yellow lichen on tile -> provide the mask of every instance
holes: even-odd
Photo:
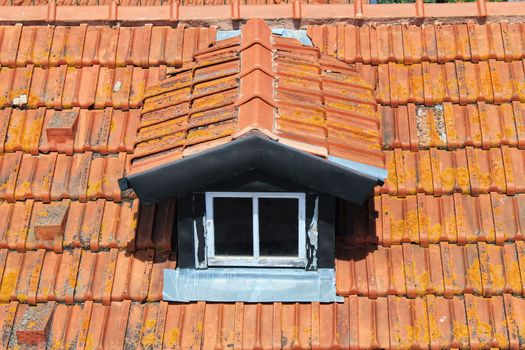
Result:
[[[16,191],[18,193],[25,194],[29,192],[30,192],[31,187],[31,183],[27,181],[23,181],[23,182],[17,184]]]
[[[467,268],[467,278],[470,283],[472,287],[475,291],[481,291],[482,287],[481,278],[481,274],[480,263],[478,258],[476,258]]]
[[[506,187],[506,176],[504,168],[500,162],[493,162],[492,167],[492,177],[495,184],[498,188],[505,189]]]
[[[469,193],[470,191],[470,178],[468,169],[465,167],[459,167],[457,168],[456,169],[456,181],[459,186],[461,189],[462,193]]]
[[[418,242],[419,240],[419,233],[418,214],[421,215],[421,209],[417,209],[419,210],[409,210],[406,215],[406,232],[408,237],[411,242]]]
[[[38,147],[38,143],[41,134],[43,122],[43,116],[33,121],[30,126],[28,131],[25,131],[22,138],[22,146],[24,150],[28,152],[34,147]]]
[[[468,343],[469,339],[469,332],[467,324],[454,320],[453,323],[453,328],[452,332],[454,339],[461,343],[461,344]]]
[[[6,273],[5,272],[2,278],[2,283],[0,287],[0,302],[5,303],[9,302],[12,294],[14,293],[18,280],[18,271],[10,271]]]
[[[398,349],[403,350],[407,350],[411,348],[413,343],[414,343],[414,336],[415,332],[413,327],[406,324],[403,328],[404,332],[400,331],[401,330],[396,329],[397,331],[395,337],[398,344]]]
[[[396,220],[392,217],[390,217],[390,233],[392,241],[396,242],[401,242],[406,232],[406,224],[405,220],[402,219]]]
[[[451,213],[450,213],[444,217],[444,231],[447,238],[449,242],[456,242],[457,240],[457,233],[456,216],[454,212],[453,212]]]
[[[153,319],[148,319],[144,321],[144,322],[142,330],[142,340],[141,342],[144,347],[148,347],[153,346],[156,344],[156,334],[155,330],[157,322]]]
[[[108,179],[104,176],[102,179],[92,182],[88,183],[87,196],[94,196],[102,190],[103,186],[107,185],[109,183]]]
[[[479,167],[477,162],[475,163],[471,163],[470,166],[470,173],[472,177],[477,179],[480,186],[480,187],[484,188],[488,188],[492,182],[491,174],[489,173],[482,173]]]
[[[488,268],[489,266],[489,271],[490,281],[492,289],[496,292],[502,291],[505,285],[505,281],[503,267],[501,264],[494,263],[489,261]]]
[[[386,166],[388,171],[388,175],[386,181],[386,183],[390,185],[388,186],[392,186],[396,187],[397,185],[397,179],[396,164],[394,155],[392,152],[392,157],[386,158],[390,160],[388,160]]]
[[[426,193],[433,193],[433,184],[432,171],[430,157],[426,152],[421,154],[421,158],[420,158],[418,170],[419,170],[419,177],[420,183]]]
[[[441,180],[442,186],[445,192],[453,192],[456,184],[456,173],[455,169],[450,167],[447,167],[441,170]]]
[[[508,278],[508,282],[513,291],[521,292],[522,288],[522,284],[520,268],[518,261],[514,260],[510,260],[512,261],[506,261],[505,264],[506,271]]]
[[[428,339],[428,341],[441,340],[443,336],[440,326],[439,326],[434,313],[429,312],[428,317],[429,328],[429,332],[425,335],[425,339]]]
[[[414,262],[413,264],[414,277],[416,288],[416,293],[421,296],[425,296],[430,289],[431,283],[430,275],[428,271],[424,271],[419,274],[417,274],[417,270]]]

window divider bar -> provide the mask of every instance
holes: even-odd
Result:
[[[308,228],[306,226],[306,198],[305,194],[300,194],[298,200],[298,219],[299,223],[298,226],[299,230],[298,245],[298,253],[299,257],[306,260],[306,236]]]
[[[213,203],[214,197],[209,193],[205,193],[205,219],[206,217],[205,223],[206,227],[205,228],[205,237],[206,245],[207,257],[215,257],[214,230],[214,222]]]
[[[259,239],[259,197],[255,194],[252,199],[253,217],[253,253],[254,259],[258,259],[260,254]]]

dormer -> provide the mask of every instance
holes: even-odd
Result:
[[[335,210],[338,199],[360,205],[367,199],[373,188],[385,180],[384,156],[380,148],[379,118],[371,87],[360,77],[356,68],[320,53],[318,49],[301,43],[296,39],[274,34],[264,21],[255,19],[247,22],[238,36],[219,41],[208,49],[196,53],[193,60],[156,85],[147,89],[136,148],[128,175],[119,181],[122,191],[131,188],[143,203],[153,203],[177,197],[177,269],[164,271],[164,299],[174,301],[337,301],[335,290]]]

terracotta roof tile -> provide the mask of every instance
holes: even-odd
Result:
[[[2,156],[2,162],[7,168],[6,173],[18,168],[18,172],[13,190],[8,183],[4,193],[0,198],[4,200],[19,200],[31,198],[44,201],[57,200],[68,198],[81,200],[103,198],[120,201],[121,196],[116,179],[124,173],[126,154],[104,156],[94,155],[90,152],[70,156],[54,153],[44,155],[34,156],[27,154],[7,154]],[[13,159],[15,164],[9,161]]]
[[[329,348],[334,346],[366,348],[404,346],[467,348],[479,346],[505,348],[512,344],[518,345],[524,331],[519,316],[524,307],[523,299],[509,295],[503,297],[483,298],[469,295],[462,299],[457,297],[449,299],[431,296],[413,299],[391,297],[374,300],[361,297],[350,297],[340,304],[246,304],[240,303],[231,305],[196,303],[182,305],[163,303],[147,303],[113,302],[107,305],[99,303],[88,302],[82,306],[55,304],[51,320],[50,342],[60,344],[91,344],[95,346],[120,348],[143,346],[190,348],[194,347],[226,349],[230,344],[245,348],[276,346],[286,348],[292,346]],[[17,343],[16,334],[28,312],[33,312],[32,306],[14,302],[2,305],[5,310],[3,326],[4,334],[9,334],[3,341],[14,347]],[[110,335],[104,331],[111,323],[113,331]]]
[[[387,106],[381,107],[382,125],[384,148],[388,149],[397,148],[408,150],[426,149],[432,147],[452,149],[461,148],[470,146],[487,149],[504,145],[523,149],[523,132],[521,131],[523,123],[523,108],[521,102],[516,102],[497,105],[480,102],[465,106],[449,103],[445,103],[429,107],[412,104],[395,108]]]
[[[84,203],[76,201],[63,200],[60,202],[56,201],[46,204],[30,200],[13,203],[3,202],[0,206],[0,212],[7,219],[0,228],[0,248],[7,248],[21,251],[42,248],[59,252],[63,249],[80,248],[94,250],[116,248],[132,251],[153,248],[159,251],[171,251],[171,242],[174,201],[170,201],[160,204],[149,206],[142,206],[139,213],[139,204],[137,200],[118,203],[101,199]],[[34,225],[41,210],[54,205],[67,205],[69,209],[64,220],[63,236],[50,245],[41,245],[36,238],[34,232]]]
[[[389,62],[412,64],[426,61],[439,63],[452,62],[456,60],[477,62],[492,59],[511,61],[524,59],[525,49],[524,41],[525,33],[522,23],[511,23],[501,22],[482,24],[472,23],[446,24],[430,23],[422,26],[410,24],[381,24],[377,25],[367,24],[360,26],[347,24],[327,25],[314,25],[308,27],[308,32],[316,46],[324,53],[334,55],[348,63],[361,62],[368,64],[383,64]]]
[[[522,242],[514,241],[524,234],[516,231],[512,237],[497,240],[502,231],[495,231],[494,227],[477,227],[467,226],[453,216],[447,216],[447,212],[458,212],[458,208],[434,207],[432,202],[442,203],[441,198],[427,197],[426,203],[418,199],[411,209],[400,216],[387,217],[384,213],[385,207],[381,208],[382,233],[378,233],[379,243],[390,248],[369,245],[368,249],[340,246],[337,263],[337,279],[338,293],[342,295],[359,295],[374,298],[388,295],[411,296],[432,294],[449,296],[470,293],[488,296],[501,295],[505,293],[522,294],[521,276],[525,274],[518,265],[518,258],[524,248]],[[114,223],[133,219],[137,209],[128,204],[120,209],[120,217],[116,218],[113,214],[116,207],[109,201],[103,208],[104,201],[84,203],[71,202],[65,227],[64,244],[75,250],[62,252],[56,241],[50,246],[42,245],[35,240],[31,223],[45,205],[35,201],[32,209],[33,219],[26,215],[24,233],[13,227],[4,236],[17,238],[14,249],[29,250],[26,254],[2,249],[6,268],[0,287],[6,293],[6,298],[24,301],[17,290],[28,287],[23,282],[26,277],[28,281],[41,280],[32,288],[45,288],[46,283],[55,286],[55,291],[63,287],[54,280],[45,283],[49,271],[61,271],[60,264],[78,270],[79,278],[73,287],[76,301],[97,300],[90,297],[83,299],[85,284],[93,283],[86,273],[100,274],[84,266],[101,266],[102,271],[107,271],[109,264],[116,264],[112,269],[129,272],[116,274],[114,283],[119,286],[125,286],[124,276],[134,281],[141,276],[134,272],[135,267],[144,274],[150,283],[155,283],[156,297],[149,295],[147,287],[126,291],[113,286],[112,300],[122,300],[128,292],[133,301],[147,297],[151,301],[160,300],[159,281],[146,276],[153,274],[158,276],[165,261],[166,253],[154,253],[150,248],[169,250],[170,220],[164,216],[174,205],[167,203],[164,209],[143,208],[139,221],[136,245],[137,253],[126,253],[115,248],[129,248],[133,237],[128,226],[121,223],[119,229]],[[18,202],[5,209],[15,215],[24,207]],[[125,240],[111,244],[104,243],[104,237],[118,236]],[[112,248],[110,256],[107,251],[96,253],[77,248],[97,250],[105,247]],[[489,199],[489,206],[496,214],[499,203]],[[113,226],[115,230],[128,230],[121,233],[104,231],[106,226]],[[470,223],[486,219],[479,208],[478,219],[474,218]],[[26,261],[34,265],[39,260],[39,267],[28,268],[24,265]],[[43,293],[38,301],[55,300]],[[522,226],[523,218],[519,218],[513,229]],[[31,271],[38,274],[30,278],[22,275]],[[460,241],[460,230],[468,230],[462,233],[465,239]],[[127,218],[122,216],[124,208],[128,213]],[[404,207],[396,204],[391,210]],[[89,227],[100,227],[100,231],[94,230]],[[44,250],[58,248],[58,252]],[[13,275],[16,283],[9,280]],[[522,200],[518,197],[514,205]],[[443,214],[432,215],[434,211]],[[37,247],[40,255],[35,255]],[[94,221],[87,223],[86,218]],[[60,281],[60,275],[55,278]]]
[[[131,300],[136,301],[160,301],[162,297],[162,283],[152,278],[160,278],[164,268],[174,268],[175,262],[167,253],[154,253],[152,249],[130,253],[113,248],[109,250],[96,252],[79,249],[67,250],[61,253],[57,253],[41,249],[20,253],[15,251],[1,250],[3,277],[0,286],[0,297],[3,301],[10,300],[16,300],[23,303],[33,304],[50,301],[56,301],[68,303],[82,303],[88,301],[95,301],[107,304],[113,301]]]
[[[524,233],[522,228],[525,218],[520,208],[525,197],[521,195],[510,196],[495,193],[487,194],[481,194],[477,197],[456,193],[439,197],[424,194],[410,195],[402,198],[386,195],[376,196],[371,209],[377,212],[378,217],[375,221],[374,235],[379,244],[385,246],[400,244],[404,242],[426,246],[430,243],[446,242],[459,244],[474,243],[482,241],[500,245],[506,242],[520,241]],[[353,237],[349,233],[348,244],[367,244],[372,242],[359,237]],[[364,227],[363,236],[370,235],[369,228],[365,223],[361,223]]]
[[[412,298],[417,296],[434,295],[449,297],[456,295],[472,294],[487,296],[495,296],[508,293],[520,296],[523,292],[518,259],[520,242],[504,244],[500,246],[484,242],[464,245],[443,242],[439,244],[431,244],[426,247],[405,243],[387,248],[370,246],[366,249],[359,247],[342,251],[337,260],[337,293],[344,296],[357,295],[375,298],[389,295],[406,296]]]
[[[441,64],[423,62],[422,64],[405,65],[393,63],[378,66],[379,81],[386,83],[378,88],[376,98],[380,103],[395,106],[411,103],[425,104],[429,106],[446,102],[458,103],[464,105],[469,103],[484,102],[499,104],[514,101],[523,101],[524,97],[519,78],[524,75],[522,62],[509,63],[501,61],[490,60],[477,63],[458,61]]]
[[[38,143],[40,152],[56,152],[71,155],[75,152],[80,153],[90,151],[105,154],[124,152],[133,152],[135,134],[137,129],[139,112],[137,110],[123,111],[110,109],[102,110],[81,110],[77,109],[60,111],[46,110],[43,125],[40,114],[44,109],[42,108],[37,110],[12,110],[11,119],[5,120],[9,122],[8,134],[4,146],[6,151],[18,151],[33,152],[33,143]],[[49,141],[49,130],[54,128],[54,120],[62,120],[73,113],[78,122],[71,131],[73,134],[70,140],[65,141],[57,140]],[[33,132],[31,142],[26,142],[27,134],[19,134],[28,129]],[[23,129],[18,127],[19,122],[29,126]],[[34,134],[41,131],[40,135]],[[8,118],[10,114],[6,113]]]
[[[452,151],[438,150],[434,148],[417,152],[403,151],[399,149],[392,151],[386,151],[389,174],[384,186],[376,189],[376,193],[386,193],[403,196],[407,194],[423,193],[439,195],[457,192],[476,195],[491,192],[504,193],[511,195],[525,191],[524,182],[519,178],[514,177],[514,173],[519,173],[523,169],[525,152],[520,149],[503,147],[486,150],[469,147]]]
[[[465,3],[457,5],[443,5],[419,1],[398,5],[394,11],[389,4],[370,4],[366,1],[359,0],[348,6],[348,0],[297,1],[299,0],[277,2],[253,0],[234,1],[228,0],[223,2],[216,0],[187,0],[179,2],[170,2],[154,0],[126,0],[122,1],[94,0],[63,0],[50,2],[41,0],[2,0],[0,4],[6,5],[1,20],[6,23],[24,22],[32,24],[36,23],[81,23],[90,22],[138,24],[148,23],[163,24],[184,21],[190,23],[212,24],[230,25],[229,20],[247,20],[251,18],[260,18],[272,20],[285,20],[289,26],[292,20],[302,19],[307,23],[332,23],[339,21],[358,20],[364,22],[387,24],[414,23],[414,19],[429,19],[428,23],[435,23],[437,27],[443,26],[448,29],[446,25],[459,22],[463,25],[468,21],[484,23],[487,17],[498,22],[506,20],[519,20],[524,13],[520,4],[492,4],[484,0],[479,0],[475,3]],[[209,13],[203,14],[210,5],[215,5]],[[81,12],[77,10],[77,5],[86,5]],[[450,38],[450,33],[445,33],[444,37]],[[8,5],[22,5],[22,11],[19,7]],[[485,37],[481,34],[481,42]],[[267,6],[274,4],[278,6]]]
[[[41,26],[27,26],[19,24],[15,26],[0,26],[1,47],[0,64],[9,67],[33,65],[38,67],[59,66],[64,65],[78,67],[97,65],[114,68],[116,66],[122,67],[130,65],[147,68],[160,65],[181,66],[183,62],[191,61],[194,52],[205,48],[215,41],[216,28],[188,28],[183,25],[175,27],[146,25],[141,27],[112,27],[90,25],[45,27]]]
[[[3,84],[3,91],[0,91],[0,107],[16,106],[33,108],[44,107],[57,109],[77,107],[86,108],[94,106],[96,108],[113,107],[117,109],[125,109],[141,107],[144,91],[147,85],[156,83],[163,73],[161,68],[153,68],[146,70],[142,68],[129,66],[112,69],[105,67],[93,66],[80,69],[71,68],[64,65],[59,67],[41,68],[31,66],[24,68],[9,68],[5,67],[0,70],[0,80]]]

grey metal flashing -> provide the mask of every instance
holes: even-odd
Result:
[[[277,35],[288,38],[293,38],[297,39],[300,43],[306,46],[313,46],[313,44],[311,40],[308,36],[306,30],[298,30],[282,28],[272,28],[272,34]]]
[[[340,165],[348,168],[376,178],[381,181],[383,181],[387,178],[388,172],[386,169],[373,166],[366,164],[353,161],[332,156],[328,156],[328,160]]]
[[[340,302],[344,299],[336,295],[335,278],[335,269],[320,269],[316,271],[309,271],[298,269],[276,268],[212,268],[205,270],[178,268],[180,269],[164,269],[163,299],[167,301],[187,302],[194,301],[227,302]]]
[[[216,41],[219,41],[224,40],[238,36],[242,35],[241,34],[241,30],[218,30],[216,33]]]
[[[254,170],[258,170],[283,178],[320,193],[325,193],[348,200],[354,203],[361,204],[367,199],[374,186],[382,184],[382,180],[376,177],[296,149],[265,137],[253,134],[179,160],[172,161],[142,172],[130,175],[119,181],[122,190],[131,187],[142,202],[146,204],[158,202],[165,199],[204,188],[215,183],[229,179],[243,173]]]
[[[308,36],[306,30],[298,30],[282,28],[272,28],[272,34],[277,35],[288,38],[294,38],[298,40],[302,44],[306,46],[314,46],[311,40]],[[216,41],[224,40],[241,35],[241,30],[219,30],[216,34]]]

